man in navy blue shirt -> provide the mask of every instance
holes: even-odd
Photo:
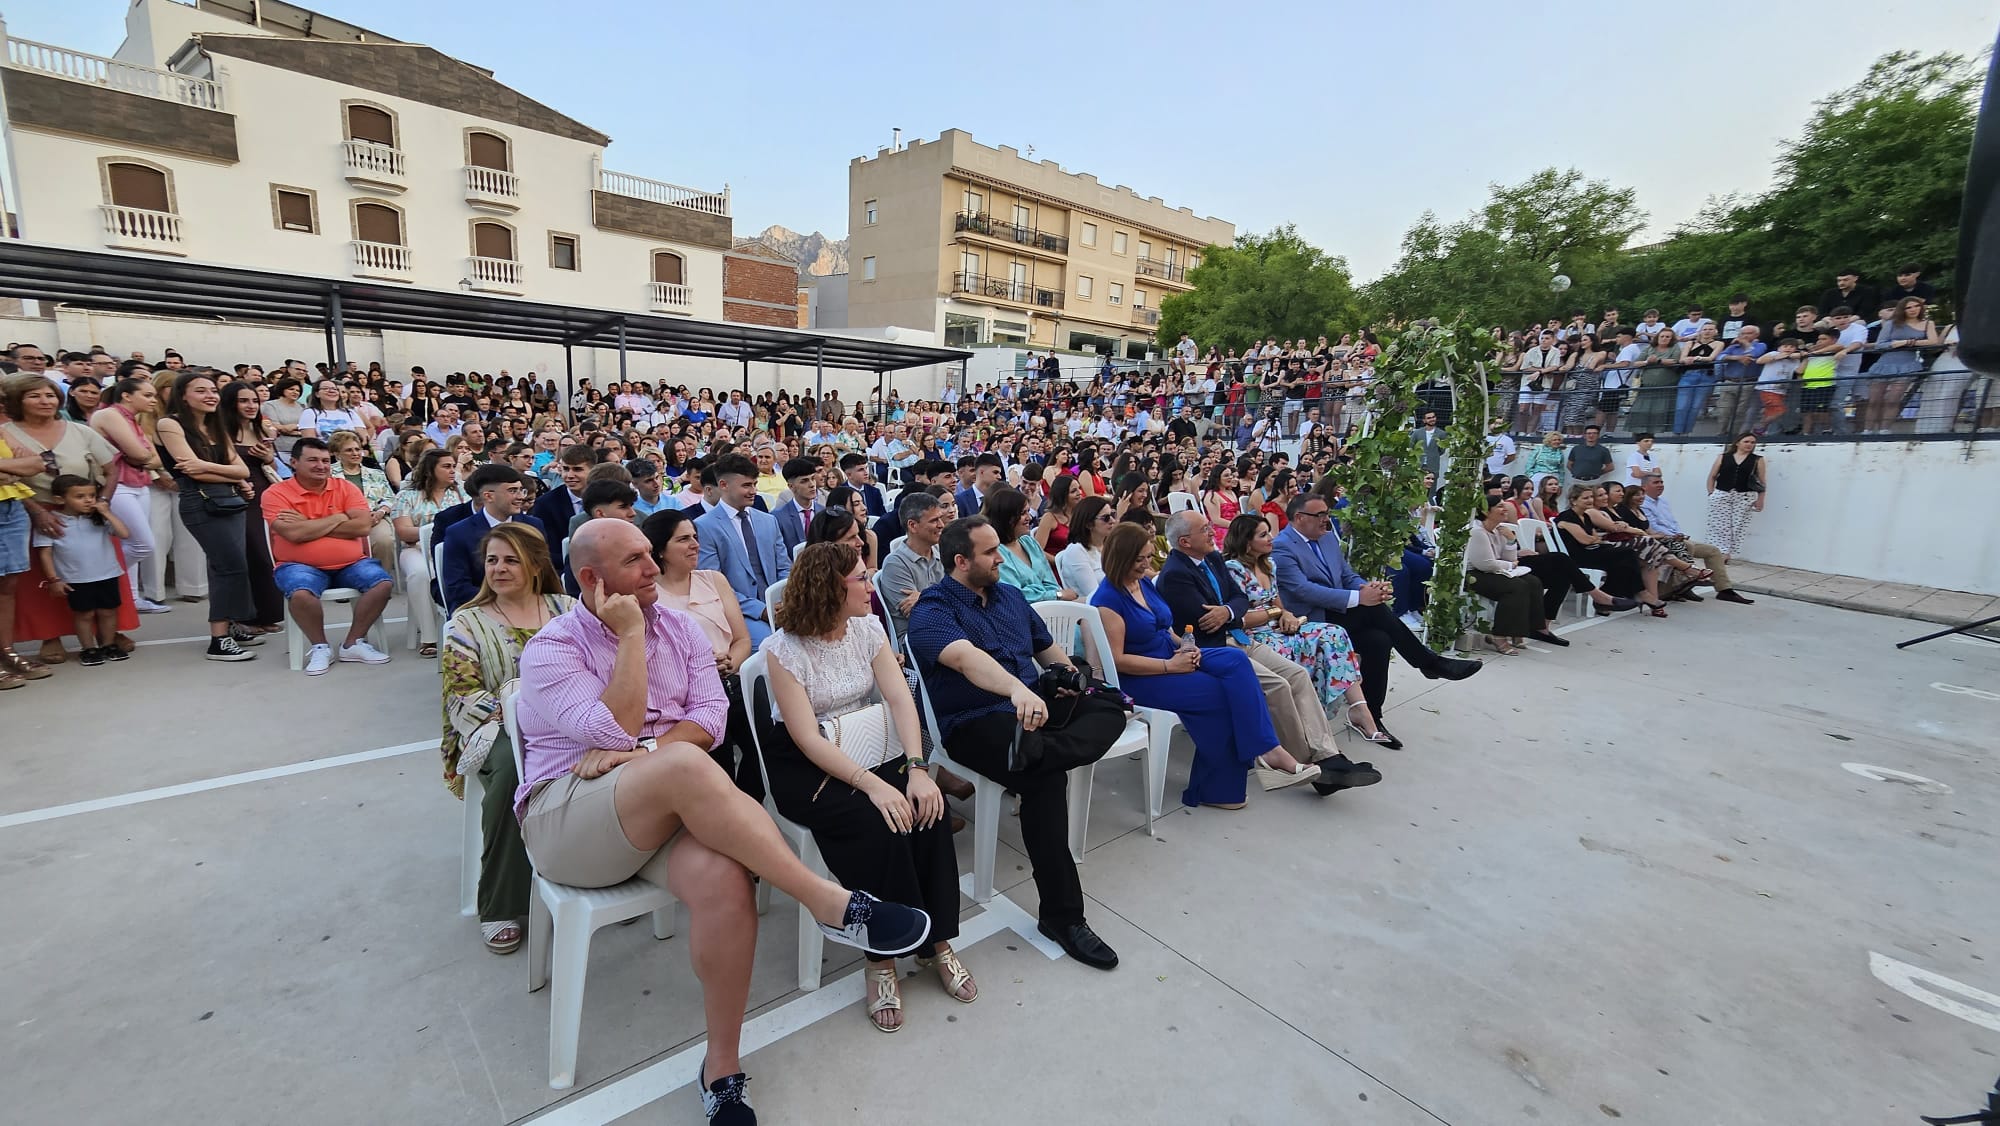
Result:
[[[922,593],[909,615],[909,639],[949,754],[956,762],[1021,795],[1020,828],[1040,898],[1039,931],[1057,942],[1072,957],[1095,968],[1114,969],[1118,957],[1084,922],[1084,897],[1068,843],[1067,776],[1057,768],[1019,774],[1006,768],[1017,730],[1036,731],[1049,719],[1048,705],[1031,688],[1043,667],[1074,667],[1018,588],[999,582],[999,536],[986,517],[961,518],[944,528],[938,551],[947,576]]]

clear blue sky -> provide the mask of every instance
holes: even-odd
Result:
[[[1994,41],[2000,9],[1979,0],[1691,0],[1665,5],[1556,0],[1530,5],[1410,0],[1389,4],[1155,2],[1147,5],[1019,1],[997,8],[901,3],[526,3],[519,0],[326,0],[306,7],[491,68],[507,84],[612,136],[608,167],[698,187],[732,186],[739,235],[773,224],[844,235],[848,160],[889,144],[892,126],[926,140],[954,126],[989,144],[1008,144],[1254,231],[1293,221],[1309,240],[1348,259],[1358,280],[1376,276],[1394,261],[1402,234],[1424,208],[1454,219],[1482,201],[1489,181],[1514,182],[1544,165],[1570,166],[1636,189],[1653,237],[1692,215],[1709,195],[1763,189],[1778,141],[1796,134],[1816,98],[1858,80],[1874,57],[1893,49],[1977,52]],[[27,0],[6,10],[11,34],[107,55],[122,41],[123,0]]]

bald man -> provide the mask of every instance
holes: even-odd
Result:
[[[931,922],[924,911],[849,891],[803,867],[759,803],[741,792],[707,752],[725,733],[728,705],[707,639],[693,617],[660,605],[647,537],[626,520],[595,520],[582,525],[571,539],[568,557],[582,592],[581,603],[553,619],[523,648],[517,723],[523,743],[523,775],[514,800],[523,840],[539,874],[562,884],[604,888],[638,876],[666,886],[689,909],[692,966],[703,988],[708,1040],[700,1084],[705,1112],[713,1122],[755,1122],[745,1101],[738,1053],[756,943],[757,918],[750,875],[755,872],[811,910],[825,936],[881,959],[909,952],[926,942]]]

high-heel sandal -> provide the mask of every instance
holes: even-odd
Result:
[[[1285,788],[1316,779],[1321,773],[1319,767],[1309,764],[1297,764],[1293,770],[1287,771],[1269,766],[1260,755],[1254,762],[1256,775],[1264,790],[1269,791]]]
[[[1664,603],[1658,604],[1652,604],[1648,603],[1644,604],[1649,615],[1656,618],[1667,618],[1669,615],[1665,608]]]
[[[868,1010],[869,1022],[882,1033],[893,1033],[899,1031],[902,1024],[884,1025],[877,1017],[885,1011],[901,1012],[902,1008],[896,968],[892,966],[880,969],[870,967],[865,970],[866,979],[871,987],[871,999]]]
[[[1513,655],[1519,651],[1509,643],[1494,635],[1482,635],[1482,640],[1487,647],[1503,655]]]
[[[1367,742],[1378,745],[1385,745],[1391,741],[1393,737],[1378,729],[1372,734],[1353,722],[1353,713],[1355,709],[1368,709],[1369,705],[1365,701],[1349,704],[1344,714],[1344,720],[1346,727]]]
[[[941,966],[949,976],[948,982],[941,974],[940,981],[948,995],[958,1002],[969,1004],[978,999],[979,993],[976,982],[958,959],[954,951],[947,949],[935,957],[916,957],[915,962],[918,967],[928,969]],[[969,986],[971,990],[971,996],[962,996],[960,992]]]

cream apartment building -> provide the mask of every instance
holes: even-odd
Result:
[[[850,163],[850,208],[846,322],[852,327],[897,326],[928,330],[949,348],[985,343],[1030,345],[1142,358],[1153,345],[1161,297],[1190,289],[1186,276],[1207,246],[1233,243],[1234,224],[1141,196],[1130,187],[1101,185],[1092,174],[1067,172],[1054,162],[1029,160],[1011,147],[990,148],[955,128],[931,142],[916,141]]]
[[[476,65],[274,0],[128,0],[124,44],[110,57],[8,37],[0,70],[8,157],[7,206],[20,237],[36,242],[425,288],[511,295],[577,306],[686,316],[702,320],[751,319],[737,296],[725,304],[725,260],[734,253],[729,191],[687,187],[605,167],[605,134],[519,93]],[[434,338],[380,343],[381,359],[417,362],[426,350],[448,370],[481,364],[527,366],[518,349],[493,357],[493,342]],[[122,324],[127,347],[184,345],[194,328],[147,334]],[[771,304],[787,324],[796,316],[788,285],[772,300],[750,296],[751,305]],[[14,327],[17,338],[74,346]],[[365,341],[349,353],[372,359]],[[306,343],[291,354],[317,355]]]

